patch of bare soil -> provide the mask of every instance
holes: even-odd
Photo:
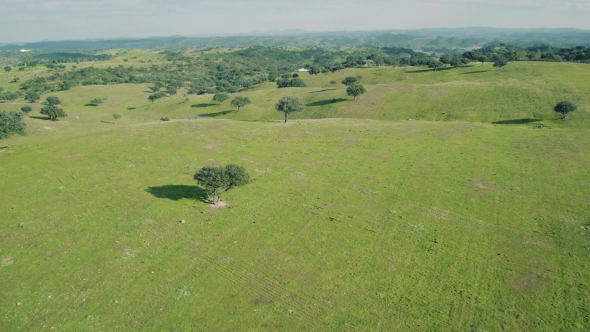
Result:
[[[220,201],[215,204],[210,204],[210,207],[213,208],[219,209],[220,208],[224,208],[228,206],[228,205],[229,204],[224,201]]]
[[[525,291],[525,290],[538,288],[542,283],[542,282],[537,276],[533,275],[528,275],[513,282],[512,284],[512,288],[517,291]]]
[[[12,257],[6,257],[2,260],[1,264],[1,268],[2,267],[8,266],[13,264],[14,262]]]
[[[472,184],[477,187],[483,189],[494,191],[498,190],[497,189],[496,186],[477,181],[473,181]]]

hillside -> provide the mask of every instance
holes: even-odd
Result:
[[[218,106],[209,95],[184,95],[185,91],[150,103],[148,84],[128,84],[81,86],[50,94],[59,97],[68,116],[52,123],[39,114],[41,104],[27,104],[21,99],[0,104],[0,111],[16,111],[26,104],[34,109],[26,119],[28,134],[0,141],[0,283],[2,327],[6,330],[252,330],[256,331],[319,330],[585,331],[590,327],[590,249],[590,206],[589,66],[580,64],[512,62],[500,72],[489,64],[433,71],[420,67],[347,69],[337,74],[301,76],[309,87],[279,89],[271,82],[230,96],[248,96],[253,102],[238,113],[226,101]],[[192,175],[204,165],[242,164],[252,174],[252,183],[225,193],[226,208],[210,207]],[[305,111],[293,115],[286,125],[272,106],[285,95],[297,95],[308,105]],[[368,92],[352,102],[340,80],[359,74]],[[45,68],[0,74],[0,87],[14,90],[13,76],[25,78],[48,75]],[[555,103],[569,98],[580,107],[564,122],[551,110]],[[86,106],[92,98],[107,98],[101,106]],[[119,56],[100,65],[107,66],[124,62]],[[541,123],[552,129],[533,129]]]

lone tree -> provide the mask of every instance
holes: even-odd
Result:
[[[218,102],[220,104],[224,101],[228,99],[230,99],[229,98],[228,94],[224,93],[216,93],[213,97],[213,101]]]
[[[32,111],[32,108],[29,106],[23,106],[22,108],[21,106],[21,111],[26,114],[28,115],[28,113]]]
[[[120,115],[115,113],[116,114],[114,114],[111,116],[115,119],[113,120],[116,120],[120,118],[122,117]]]
[[[321,73],[322,68],[316,65],[314,65],[309,67],[308,72],[311,75],[317,75]]]
[[[350,86],[354,84],[356,84],[360,81],[362,77],[360,76],[349,76],[351,77],[347,77],[341,82],[343,85]]]
[[[98,106],[103,103],[103,100],[100,98],[95,98],[90,101],[90,104],[94,106]]]
[[[24,99],[29,102],[32,103],[34,103],[40,100],[40,96],[38,93],[33,91],[30,91],[26,93]]]
[[[485,62],[489,60],[487,56],[483,55],[478,55],[476,59],[479,63],[480,61],[482,65],[483,66]]]
[[[23,113],[13,112],[8,113],[4,112],[0,112],[0,139],[5,139],[10,138],[13,134],[26,135],[25,129],[26,125],[23,121]]]
[[[246,106],[247,105],[251,104],[250,98],[246,97],[239,96],[237,97],[231,101],[231,106],[236,107],[237,107],[237,111],[239,112],[241,108]]]
[[[50,96],[46,98],[46,100],[47,104],[51,106],[55,106],[61,104],[61,102],[59,98],[54,96]]]
[[[355,97],[354,98],[355,101],[356,99],[356,97],[362,94],[366,93],[366,90],[362,85],[358,84],[354,84],[350,86],[346,89],[347,95]]]
[[[233,164],[229,164],[224,167],[217,167],[207,166],[200,169],[194,176],[194,178],[200,186],[204,187],[212,204],[217,204],[221,199],[221,194],[233,188],[242,186],[246,184],[250,181],[249,175],[243,166]]]
[[[428,63],[428,67],[431,68],[435,71],[436,71],[444,65],[442,62],[434,60],[435,61],[431,61]]]
[[[496,60],[493,65],[495,67],[499,68],[501,71],[504,66],[507,66],[508,62],[506,59],[502,58],[497,60]]]
[[[291,96],[287,96],[280,99],[275,106],[276,110],[284,113],[285,118],[284,122],[286,123],[288,120],[288,114],[294,112],[302,111],[306,106],[296,97]]]
[[[153,102],[152,103],[156,100],[164,97],[168,95],[167,94],[163,92],[156,92],[148,97],[149,100]]]
[[[23,59],[24,65],[26,66],[30,65],[31,61],[32,63],[32,58],[31,54],[27,53],[27,55],[26,53]]]
[[[563,101],[559,103],[554,107],[554,111],[562,114],[561,120],[565,120],[567,112],[568,113],[577,110],[577,106],[571,102],[569,101]]]
[[[9,72],[13,69],[9,66],[5,66],[4,69],[5,72]]]
[[[58,117],[59,118],[68,116],[67,115],[62,109],[54,105],[48,105],[50,106],[46,106],[42,107],[40,114],[47,115],[51,121],[56,121]]]

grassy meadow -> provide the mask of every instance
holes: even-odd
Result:
[[[39,114],[39,103],[26,119],[28,134],[0,141],[0,324],[5,331],[41,330],[82,331],[114,330],[375,331],[587,331],[590,327],[590,203],[589,66],[572,64],[512,63],[501,72],[487,64],[432,72],[419,67],[350,69],[333,75],[303,76],[308,88],[277,89],[273,82],[236,95],[248,96],[253,102],[238,113],[225,102],[218,106],[210,97],[179,94],[149,103],[147,85],[86,86],[52,94],[60,98],[68,117],[52,123]],[[224,194],[225,208],[211,207],[191,176],[202,166],[232,163],[246,166],[254,181]],[[308,106],[285,125],[272,105],[286,94],[300,97]],[[354,101],[345,95],[341,79],[359,74],[368,92]],[[554,104],[566,98],[580,106],[567,122],[552,111]],[[0,86],[11,91],[11,77],[34,73],[0,73]],[[20,100],[0,105],[0,110],[13,111],[27,104]],[[96,97],[109,98],[99,107],[85,106]],[[533,129],[542,123],[551,129]],[[114,121],[113,112],[123,117]],[[169,122],[157,121],[167,115]]]

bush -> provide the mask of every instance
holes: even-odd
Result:
[[[26,114],[27,114],[32,111],[32,108],[29,106],[23,106],[22,108],[21,106],[21,111]]]
[[[307,86],[302,79],[298,78],[294,78],[290,79],[282,79],[278,81],[277,82],[278,88],[297,87],[305,87]]]
[[[23,117],[22,113],[12,112],[8,113],[4,112],[0,112],[0,139],[6,139],[10,137],[14,134],[26,135],[25,129],[26,125],[23,121]]]
[[[90,101],[90,103],[91,105],[98,106],[103,103],[103,99],[99,98],[96,98]]]
[[[165,122],[171,120],[167,117],[162,117],[160,120]]]
[[[221,194],[235,187],[239,187],[247,184],[250,180],[249,174],[243,166],[233,164],[229,164],[224,167],[219,167],[205,166],[194,175],[194,178],[200,186],[202,186],[206,190],[211,203],[216,204],[221,200]]]

